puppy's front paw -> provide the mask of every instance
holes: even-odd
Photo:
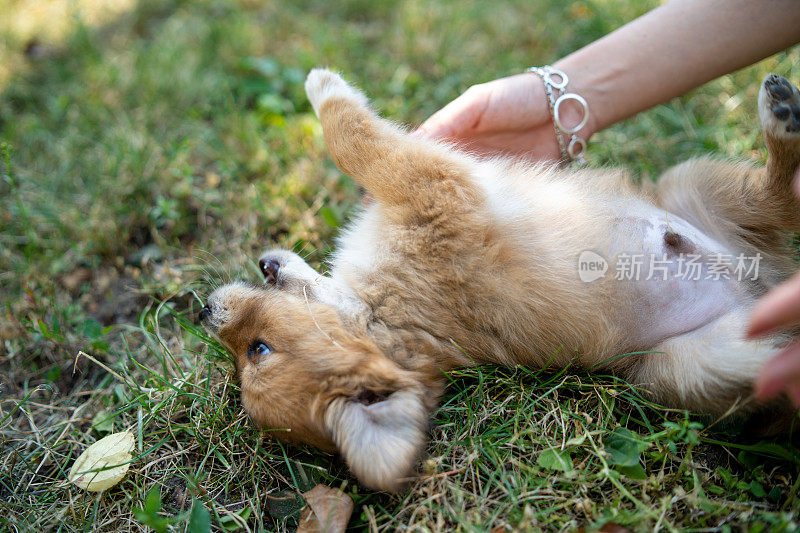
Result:
[[[367,106],[367,99],[362,93],[348,84],[337,74],[327,69],[313,69],[308,75],[305,84],[306,93],[317,116],[319,116],[319,110],[322,104],[329,98],[343,98],[353,101],[359,105]]]
[[[793,84],[783,77],[771,73],[764,80],[759,96],[759,110],[764,129],[778,137],[795,136],[800,134],[800,92]]]
[[[270,250],[262,255],[259,260],[259,267],[266,283],[295,294],[302,295],[304,287],[315,285],[322,276],[307,264],[301,257],[294,253],[286,250]]]

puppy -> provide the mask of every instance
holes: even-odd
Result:
[[[329,276],[320,275],[295,254],[275,249],[259,258],[266,284],[233,283],[212,292],[200,319],[234,356],[246,411],[258,426],[273,429],[276,437],[340,452],[361,483],[376,489],[395,491],[409,474],[425,442],[428,421],[443,385],[443,370],[485,363],[534,366],[576,364],[615,372],[669,406],[720,415],[746,397],[760,368],[790,338],[778,335],[760,341],[742,338],[753,302],[794,270],[788,232],[800,230],[800,211],[789,185],[800,160],[800,92],[784,78],[767,76],[759,96],[761,123],[770,155],[766,169],[746,163],[703,159],[690,161],[667,171],[655,185],[635,186],[623,170],[578,170],[508,159],[481,159],[437,142],[415,138],[374,114],[363,95],[329,70],[313,70],[306,80],[306,92],[323,126],[326,144],[337,167],[360,183],[375,200],[341,233]],[[758,408],[747,401],[741,412]]]

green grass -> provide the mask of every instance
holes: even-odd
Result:
[[[797,531],[800,452],[787,441],[757,442],[740,427],[652,406],[622,381],[571,369],[560,372],[489,367],[454,372],[433,424],[420,479],[400,496],[377,495],[358,486],[337,457],[308,448],[283,446],[251,427],[242,410],[229,357],[192,322],[200,300],[214,284],[236,277],[256,278],[252,260],[267,246],[301,249],[317,267],[329,251],[335,233],[359,198],[357,187],[333,167],[301,87],[305,72],[318,64],[332,66],[363,87],[386,116],[416,124],[469,86],[558,58],[654,6],[656,2],[600,0],[564,4],[540,0],[440,2],[402,1],[285,2],[141,0],[130,10],[100,25],[86,26],[77,12],[63,37],[39,36],[40,53],[25,58],[26,39],[0,20],[0,53],[13,68],[0,90],[0,138],[4,143],[0,183],[0,529],[137,530],[145,526],[187,528],[189,509],[207,508],[217,529],[284,530],[296,527],[301,492],[319,483],[342,488],[356,501],[350,528],[489,531],[493,528],[532,530],[593,530],[609,520],[636,530]],[[589,154],[592,165],[625,164],[647,178],[692,155],[710,152],[763,159],[765,152],[756,127],[755,98],[761,77],[770,70],[800,81],[800,50],[794,48],[595,136]],[[137,436],[136,458],[123,482],[104,494],[89,494],[65,482],[67,472],[86,444],[127,427]]]

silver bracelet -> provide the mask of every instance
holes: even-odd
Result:
[[[581,165],[585,164],[584,154],[586,150],[586,140],[576,134],[587,124],[589,114],[588,105],[585,99],[576,93],[567,92],[567,86],[569,82],[568,76],[561,70],[546,65],[542,67],[531,67],[525,71],[538,75],[543,81],[546,96],[563,163],[576,162]],[[567,100],[573,100],[579,104],[582,109],[582,118],[576,126],[567,127],[562,123],[560,115],[560,107]]]

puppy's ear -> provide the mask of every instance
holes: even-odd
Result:
[[[325,414],[325,423],[335,443],[355,476],[365,485],[371,488],[392,492],[398,490],[409,477],[426,441],[429,417],[424,387],[414,386],[385,394],[367,389],[355,397],[340,397],[331,402]]]

